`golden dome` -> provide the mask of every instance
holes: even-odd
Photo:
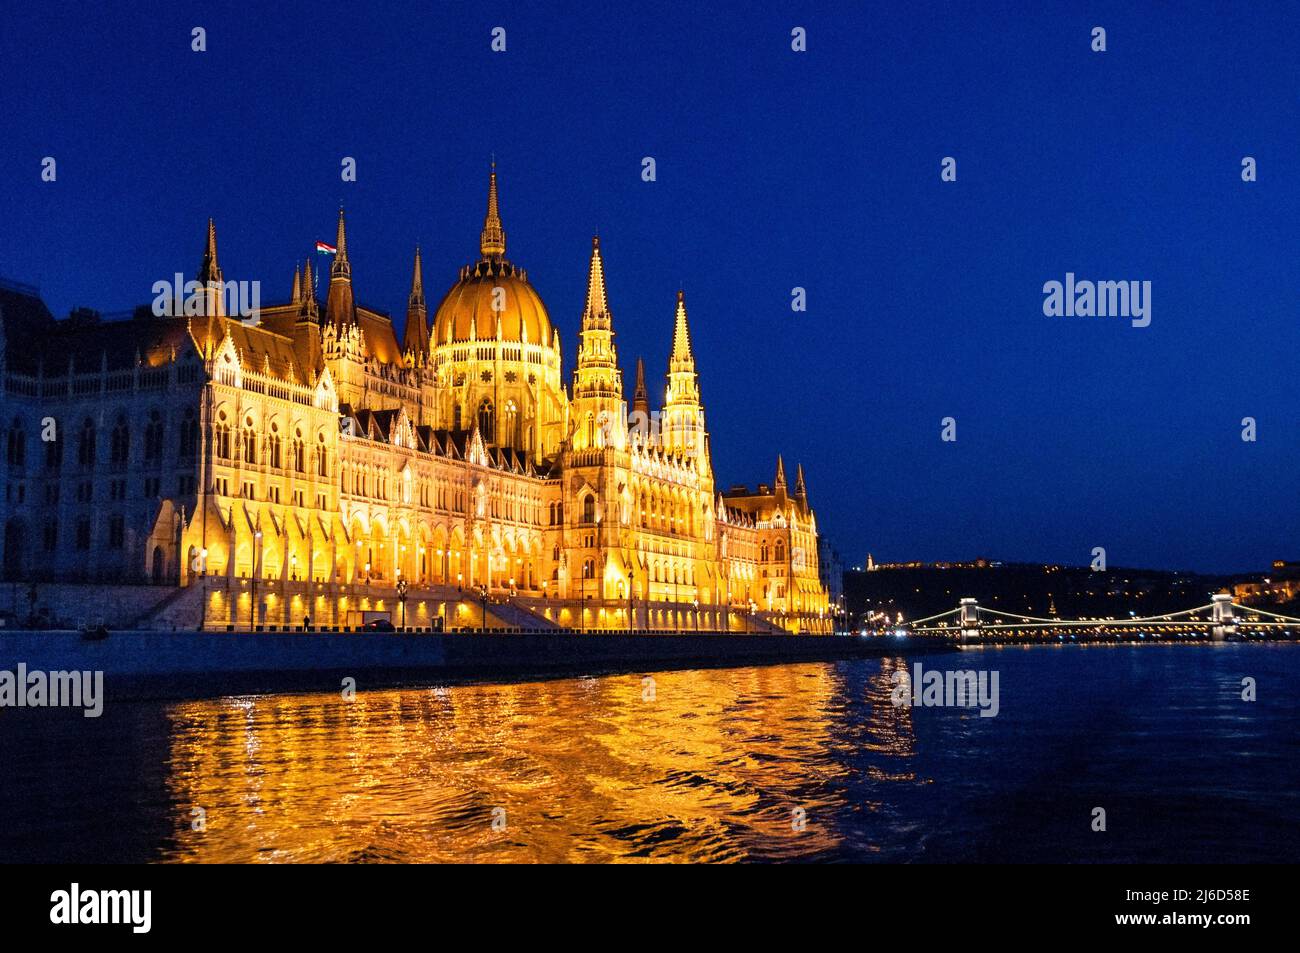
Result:
[[[550,345],[552,331],[549,316],[540,297],[528,281],[525,272],[500,259],[486,259],[462,269],[460,280],[450,289],[437,308],[434,320],[434,345],[467,340],[473,335],[480,340],[496,340],[499,318],[504,341]],[[494,307],[499,299],[501,308],[499,312]],[[502,288],[500,300],[495,288]]]
[[[504,259],[506,235],[500,218],[496,172],[494,162],[490,175],[487,211],[480,241],[481,259],[476,264],[462,268],[458,282],[452,287],[439,305],[433,322],[435,347],[451,341],[465,341],[474,336],[480,340],[496,340],[499,321],[503,341],[551,345],[552,328],[545,306],[528,281],[526,272]]]

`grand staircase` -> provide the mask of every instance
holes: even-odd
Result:
[[[559,628],[555,623],[525,607],[514,602],[488,603],[488,615],[490,620],[495,620],[500,627],[539,630],[555,630]]]

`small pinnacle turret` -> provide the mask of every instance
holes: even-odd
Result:
[[[301,285],[299,305],[299,320],[306,320],[315,321],[319,315],[319,307],[313,282],[313,276],[310,257],[305,263]]]
[[[645,421],[649,421],[650,408],[645,380],[644,362],[642,358],[638,356],[636,368],[636,381],[633,404],[633,412],[642,415]]]

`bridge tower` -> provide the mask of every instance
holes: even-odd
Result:
[[[977,600],[971,597],[965,597],[960,599],[959,618],[961,627],[960,638],[962,642],[978,642],[980,638],[979,606]]]
[[[1212,596],[1212,622],[1211,635],[1213,641],[1225,641],[1227,636],[1235,634],[1237,630],[1235,614],[1232,602],[1232,595],[1223,593]]]

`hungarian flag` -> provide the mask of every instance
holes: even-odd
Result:
[[[316,241],[316,250],[318,254],[332,255],[336,254],[337,248],[320,241]]]

